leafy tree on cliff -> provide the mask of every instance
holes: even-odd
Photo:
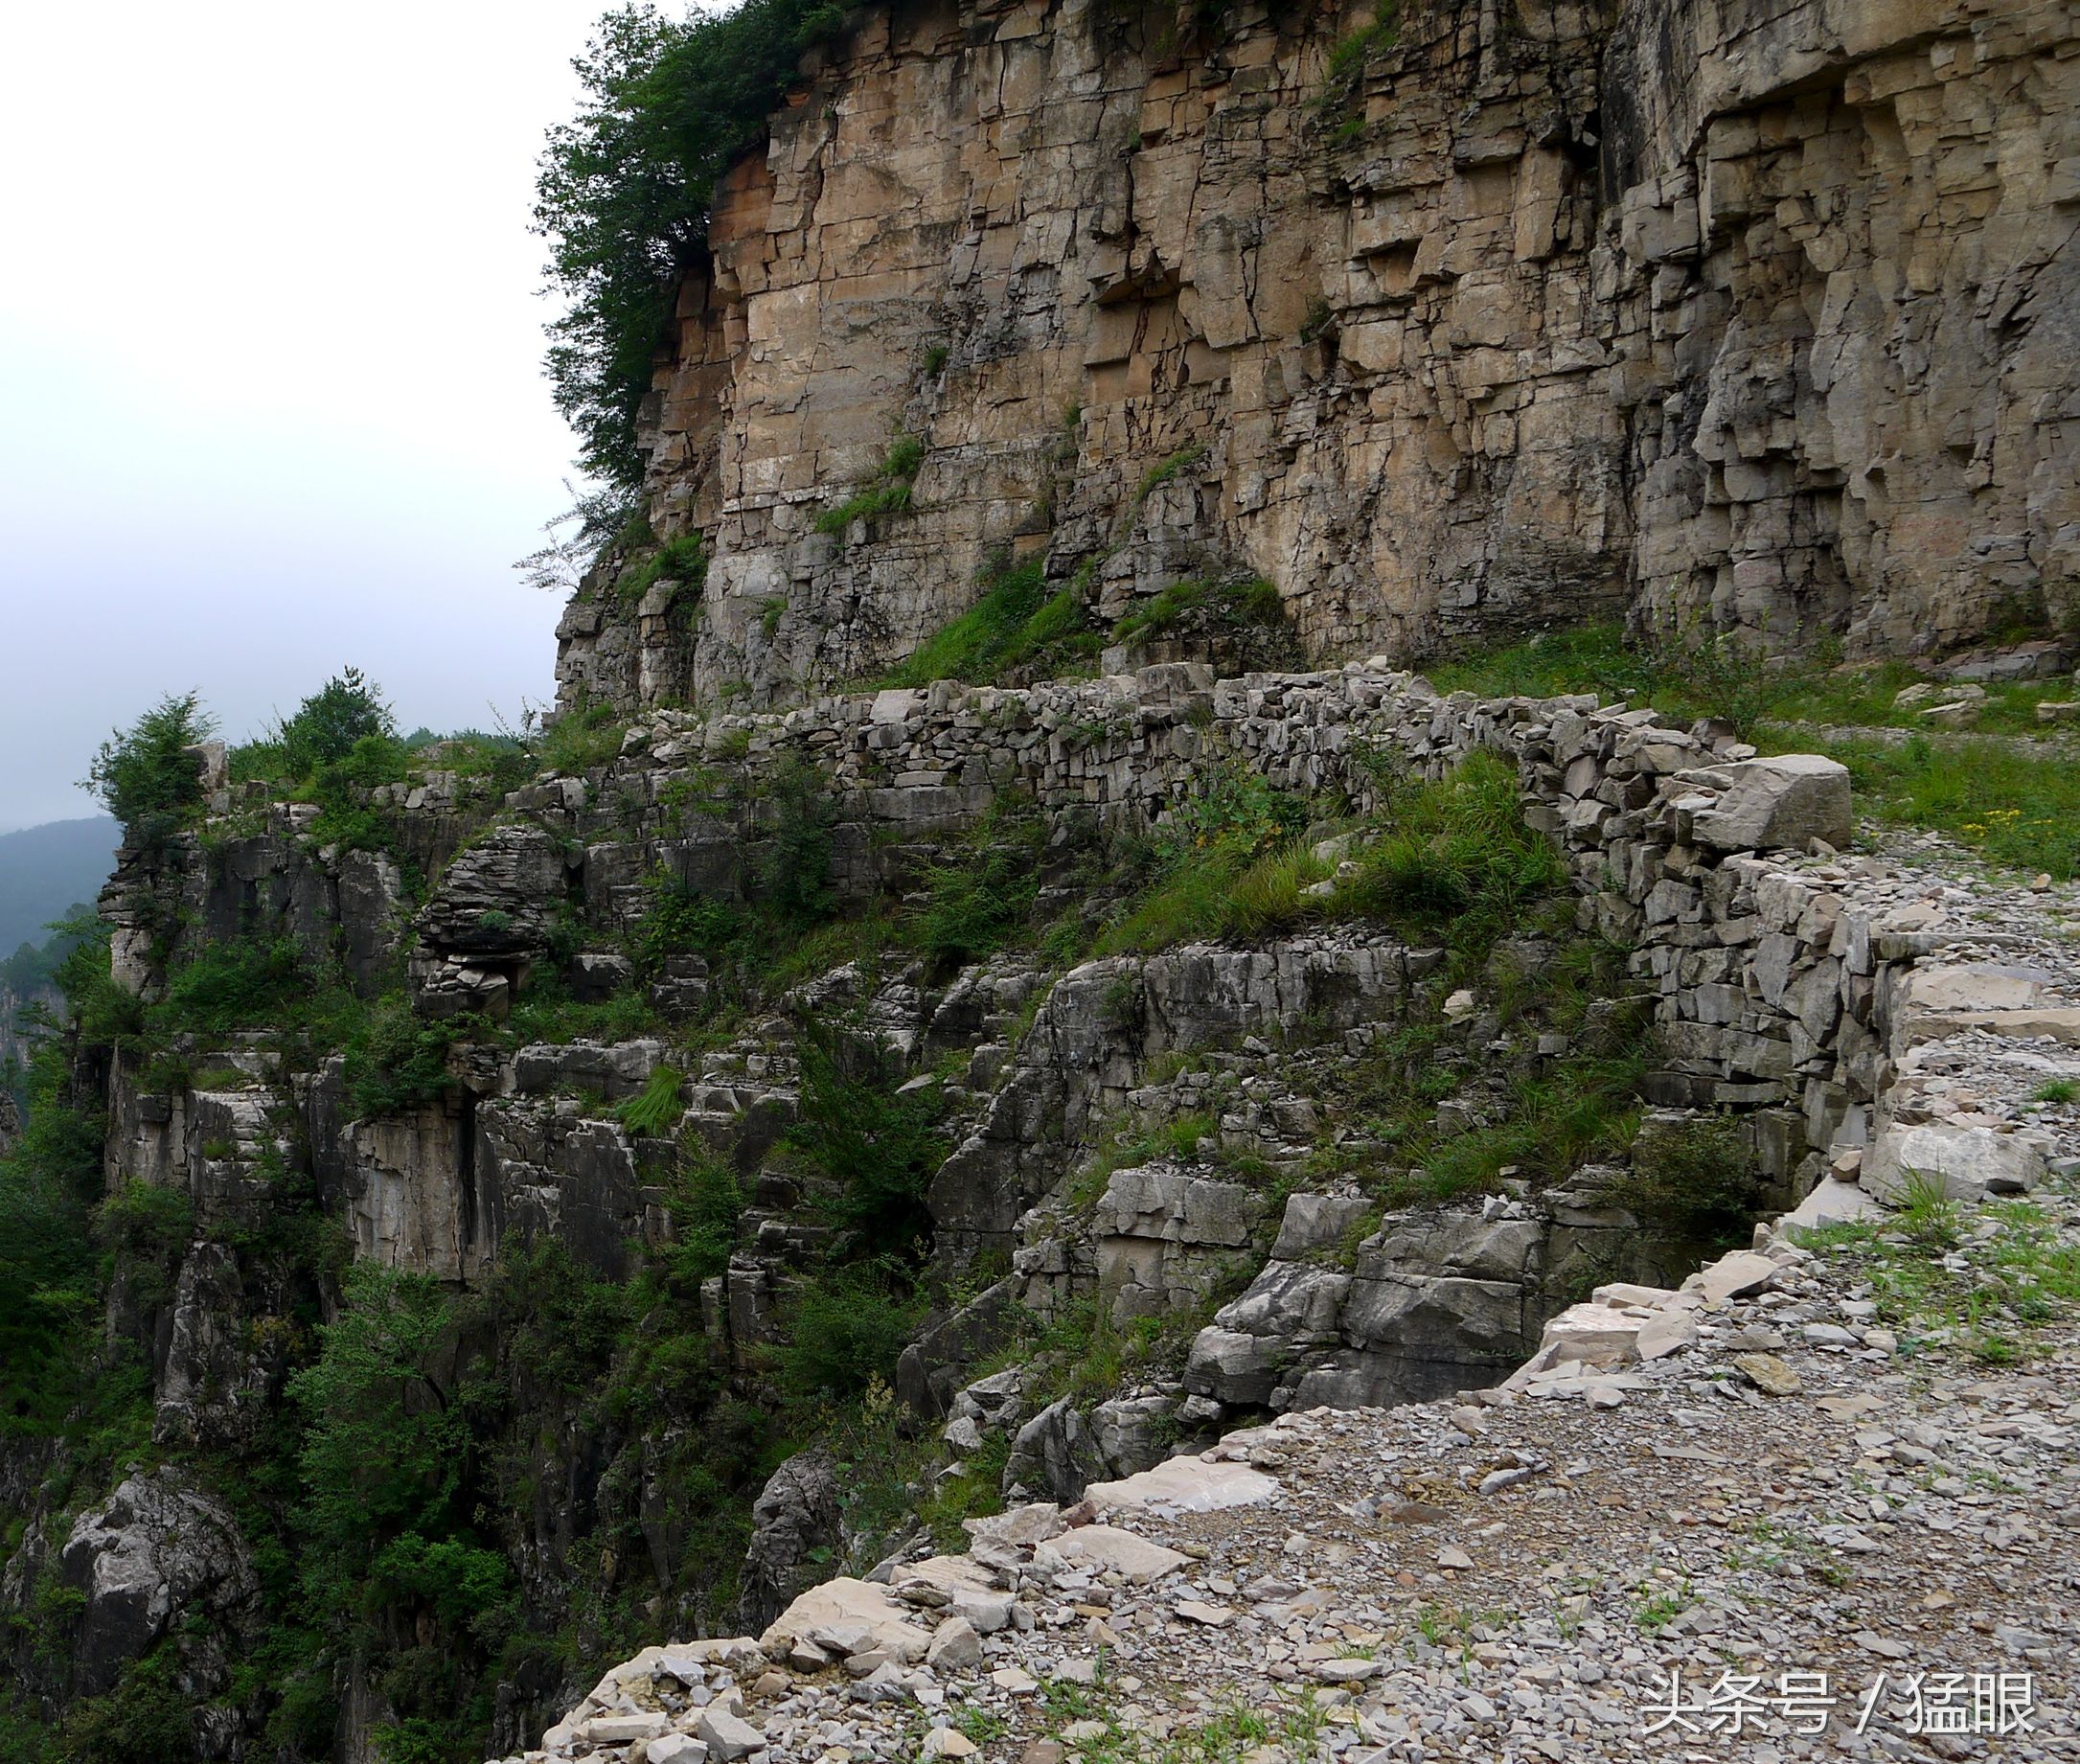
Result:
[[[320,767],[343,760],[360,741],[370,737],[396,738],[395,717],[380,696],[380,688],[366,679],[359,669],[350,666],[303,701],[296,713],[281,724],[278,737],[290,776],[300,779],[314,773]]]
[[[642,477],[635,419],[667,331],[679,280],[703,258],[711,199],[718,182],[741,152],[762,138],[768,114],[795,79],[804,48],[839,31],[845,13],[829,0],[748,0],[731,11],[670,20],[646,4],[606,13],[586,54],[574,63],[588,94],[577,119],[552,130],[539,169],[535,225],[552,242],[548,275],[570,304],[552,325],[548,365],[559,408],[579,432],[583,468],[613,484],[633,488]]]
[[[196,692],[166,696],[126,730],[117,730],[100,747],[83,783],[139,843],[153,843],[174,831],[202,800],[200,766],[186,749],[212,734],[215,721],[202,711]]]

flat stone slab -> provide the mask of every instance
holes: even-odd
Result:
[[[1692,1278],[1708,1304],[1721,1304],[1730,1299],[1766,1289],[1779,1276],[1779,1265],[1766,1256],[1752,1251],[1734,1251],[1700,1271]]]
[[[1657,1360],[1693,1345],[1698,1339],[1698,1327],[1694,1316],[1687,1311],[1670,1310],[1656,1313],[1642,1324],[1635,1340],[1636,1353],[1642,1362]]]
[[[1974,1011],[1964,1010],[1917,1014],[1908,1021],[1909,1039],[1917,1042],[1977,1029],[2013,1040],[2047,1039],[2064,1045],[2080,1045],[2080,1007],[2042,1005],[2028,1008]]]
[[[1882,1130],[1864,1163],[1861,1181],[1883,1201],[1905,1193],[1909,1178],[1916,1175],[1940,1181],[1946,1195],[1953,1200],[1980,1201],[1990,1194],[2019,1194],[2034,1189],[2048,1171],[2043,1148],[2020,1135],[1955,1122],[1942,1121],[1909,1125],[1892,1125]]]
[[[1090,1484],[1085,1495],[1097,1512],[1147,1510],[1157,1507],[1182,1512],[1207,1512],[1269,1501],[1275,1497],[1280,1486],[1272,1477],[1245,1465],[1231,1462],[1209,1463],[1196,1457],[1177,1457],[1120,1480]]]
[[[1858,1184],[1841,1181],[1827,1176],[1802,1200],[1797,1207],[1781,1218],[1779,1225],[1812,1227],[1864,1219],[1885,1217],[1887,1209]]]
[[[1076,1528],[1049,1542],[1048,1546],[1073,1565],[1100,1572],[1115,1569],[1131,1582],[1145,1584],[1181,1568],[1188,1560],[1184,1555],[1130,1532],[1101,1523]]]
[[[849,1577],[839,1577],[804,1592],[786,1609],[761,1638],[761,1646],[775,1659],[797,1638],[818,1643],[819,1633],[830,1633],[837,1645],[829,1650],[850,1654],[863,1650],[849,1644],[861,1627],[869,1633],[870,1645],[883,1648],[908,1664],[923,1659],[930,1644],[931,1635],[910,1620],[910,1609],[881,1587]]]

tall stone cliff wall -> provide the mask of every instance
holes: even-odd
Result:
[[[2080,303],[2070,239],[2080,213],[2080,81],[2072,6],[2056,0],[1634,0],[1616,7],[1412,0],[1347,80],[1331,60],[1373,17],[1368,8],[1232,6],[1218,18],[1086,0],[905,0],[874,12],[805,82],[724,185],[648,411],[651,510],[661,534],[700,531],[714,559],[706,579],[624,600],[607,566],[578,593],[562,630],[560,679],[628,704],[690,699],[767,703],[883,671],[970,605],[993,558],[1040,555],[1105,624],[1175,580],[1232,570],[1269,578],[1309,654],[1410,653],[1621,607],[1791,641],[1838,632],[1861,653],[1920,649],[1970,638],[1996,613],[2071,597],[2080,504],[2072,424]],[[925,444],[907,509],[830,535],[815,522],[874,470],[898,433]]]

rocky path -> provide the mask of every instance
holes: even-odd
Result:
[[[2080,990],[2071,954],[2080,910],[2074,890],[1990,877],[1938,841],[1892,837],[1869,853],[1809,859],[1801,878],[1836,889],[1915,951],[1874,1144],[1846,1152],[1800,1211],[1672,1292],[1617,1285],[1553,1320],[1540,1353],[1502,1386],[1420,1407],[1291,1413],[1125,1481],[1094,1486],[1076,1509],[1033,1504],[978,1523],[967,1555],[899,1559],[805,1593],[764,1636],[649,1650],[615,1670],[525,1758],[616,1764],[793,1763],[976,1756],[1033,1764],[1301,1764],[1302,1760],[1738,1758],[2052,1759],[2080,1755]]]
[[[980,1755],[1022,1759],[1579,1759],[1645,1755],[2061,1758],[2079,1743],[2072,1651],[2080,1633],[2080,1340],[2069,1305],[2080,1284],[2080,1207],[2061,1178],[2033,1200],[1882,1225],[1843,1226],[1726,1259],[1675,1294],[1607,1289],[1608,1339],[1564,1334],[1573,1357],[1457,1404],[1291,1415],[1137,1478],[1095,1488],[1083,1508],[1028,1507],[981,1524],[970,1556],[883,1565],[884,1586],[840,1580],[805,1596],[761,1638],[650,1651],[617,1671],[530,1755],[694,1764],[701,1756],[823,1760]]]

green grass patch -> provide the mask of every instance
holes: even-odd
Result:
[[[880,687],[914,688],[941,679],[957,679],[972,684],[1000,683],[1014,669],[1063,666],[1096,654],[1101,635],[1089,627],[1080,595],[1071,587],[1048,594],[1043,561],[1036,557],[1017,565],[1001,561],[984,578],[983,592],[973,607],[926,640],[908,659],[876,684]]]
[[[666,1136],[676,1128],[685,1111],[682,1097],[684,1075],[670,1064],[661,1063],[652,1069],[642,1090],[615,1107],[614,1116],[630,1134],[648,1137]]]
[[[1356,855],[1360,873],[1338,884],[1336,900],[1338,912],[1379,917],[1461,951],[1484,951],[1497,939],[1522,925],[1531,905],[1566,890],[1570,880],[1566,862],[1552,842],[1524,824],[1515,768],[1497,755],[1476,751],[1440,781],[1389,788],[1375,816],[1386,828],[1382,837]]]
[[[1987,1363],[2010,1363],[2037,1353],[2034,1337],[2048,1325],[2070,1318],[2080,1305],[2080,1245],[2060,1229],[2056,1217],[2030,1200],[1992,1203],[1968,1212],[1943,1196],[1939,1184],[1916,1180],[1909,1183],[1901,1209],[1891,1217],[1798,1230],[1798,1245],[1832,1259],[1848,1261],[1870,1288],[1882,1320],[1895,1330],[1905,1355],[1950,1351]],[[1991,1222],[1998,1229],[1984,1236],[1964,1226]]]
[[[1135,499],[1136,505],[1145,501],[1155,490],[1191,470],[1205,459],[1208,450],[1203,443],[1191,443],[1177,449],[1146,470],[1138,484]]]
[[[1283,622],[1283,604],[1274,585],[1260,577],[1238,583],[1197,579],[1176,582],[1119,620],[1112,629],[1112,641],[1122,643],[1160,636],[1186,620],[1237,629],[1252,626],[1276,627]]]
[[[626,725],[611,703],[583,696],[545,731],[538,744],[537,756],[544,768],[562,773],[583,772],[606,764],[619,755]]]
[[[923,876],[922,901],[910,916],[909,932],[916,945],[939,961],[957,964],[981,960],[1006,945],[1029,921],[1040,885],[1040,865],[1050,830],[1044,817],[1031,809],[1011,805],[999,797],[981,821]]]
[[[614,586],[615,597],[625,610],[633,611],[659,581],[671,581],[697,592],[704,584],[709,562],[702,536],[697,532],[661,542],[648,557],[623,570]]]
[[[914,480],[923,463],[924,446],[915,436],[901,435],[891,444],[878,467],[846,500],[823,512],[816,520],[817,531],[830,535],[843,535],[855,521],[873,521],[909,509]]]
[[[2080,872],[2080,766],[2060,752],[2031,753],[2001,738],[1913,736],[1897,743],[1875,738],[1809,738],[1795,745],[1834,757],[1848,767],[1861,810],[1885,823],[1942,834],[1975,850],[1994,864],[2069,881]]]

